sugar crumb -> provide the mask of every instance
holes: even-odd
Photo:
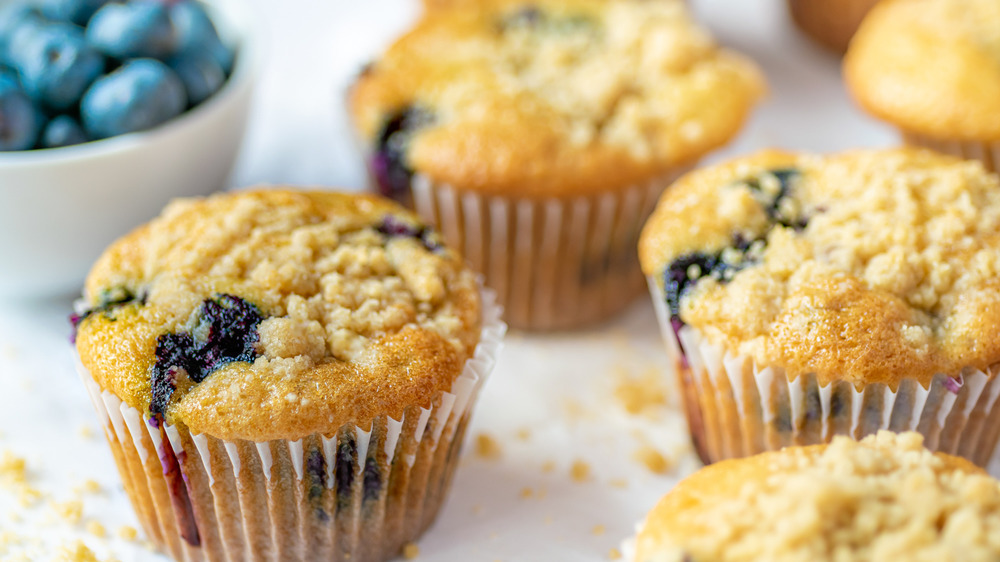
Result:
[[[541,467],[541,470],[546,473],[549,473],[554,471],[556,467],[556,463],[552,460],[548,460],[543,463]]]
[[[82,494],[86,493],[91,494],[99,494],[102,490],[100,484],[96,481],[92,479],[85,480],[74,488],[74,492],[78,494]]]
[[[595,536],[600,536],[606,533],[606,527],[603,525],[598,524],[600,525],[595,525],[591,530],[591,534]]]
[[[651,472],[655,474],[666,474],[674,467],[675,463],[673,460],[665,456],[653,447],[647,446],[642,446],[633,453],[633,458],[641,463]]]
[[[476,437],[474,451],[477,457],[487,460],[496,460],[500,458],[502,454],[502,450],[500,445],[493,437],[486,433],[479,433]]]
[[[608,557],[611,560],[619,560],[623,557],[622,556],[621,552],[617,549],[613,548],[609,550]]]
[[[52,506],[54,511],[63,519],[71,524],[75,524],[79,523],[82,517],[83,507],[83,503],[79,500],[71,500],[64,502],[53,502]]]
[[[85,439],[91,439],[94,435],[92,427],[88,425],[80,425],[77,430],[77,434],[80,438]]]
[[[531,488],[527,487],[526,487],[521,490],[520,494],[520,498],[523,499],[529,499],[533,497],[534,497],[534,492]]]
[[[137,530],[133,527],[128,525],[124,525],[119,527],[116,533],[118,537],[124,540],[129,541],[134,541],[137,536]]]
[[[64,546],[61,550],[56,560],[59,562],[100,562],[92,550],[86,546],[83,542],[78,540],[71,546]]]
[[[584,461],[577,459],[579,460],[574,461],[570,470],[570,474],[573,480],[577,482],[584,482],[589,480],[591,472],[590,465]]]
[[[529,428],[521,428],[517,430],[515,435],[518,439],[522,441],[528,441],[531,437],[531,432]]]
[[[420,553],[419,548],[416,544],[412,543],[407,543],[403,548],[402,553],[404,558],[408,560],[416,559]]]
[[[631,415],[642,415],[648,417],[653,417],[660,412],[668,404],[667,391],[664,378],[656,369],[649,369],[637,376],[619,369],[617,383],[614,389],[614,395],[624,410]]]
[[[628,482],[624,479],[613,479],[609,481],[609,485],[615,488],[624,489],[628,487]]]
[[[93,535],[97,537],[102,538],[106,537],[107,533],[106,528],[99,521],[95,520],[89,520],[86,525],[86,530]]]

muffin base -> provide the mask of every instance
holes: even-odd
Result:
[[[652,212],[662,192],[692,166],[685,166],[644,184],[583,197],[534,199],[483,194],[438,183],[423,175],[414,176],[412,190],[416,209],[423,219],[440,230],[448,246],[462,253],[472,268],[485,276],[487,285],[496,291],[506,311],[506,321],[514,328],[540,331],[578,328],[601,321],[622,310],[642,291],[643,282],[636,249],[642,225]]]
[[[966,367],[958,381],[939,373],[925,390],[915,378],[903,378],[895,392],[883,383],[870,384],[861,389],[843,380],[820,387],[814,374],[804,375],[790,381],[781,367],[758,365],[748,356],[736,355],[708,342],[698,330],[686,325],[675,335],[666,305],[655,279],[647,278],[669,356],[671,369],[681,388],[693,443],[702,461],[708,464],[725,459],[742,457],[791,445],[808,445],[829,442],[834,435],[847,435],[859,439],[883,429],[899,432],[916,431],[922,434],[928,449],[964,457],[984,468],[990,462],[1000,436],[1000,364],[992,365],[986,372]]]
[[[842,54],[846,51],[850,41],[868,11],[876,4],[879,0],[788,0],[788,7],[793,20],[798,27],[813,39],[828,48]]]
[[[927,148],[938,152],[955,156],[965,159],[980,161],[988,171],[996,172],[1000,170],[1000,142],[970,141],[939,139],[907,132],[902,132],[903,142],[909,146]]]
[[[410,404],[399,421],[386,416],[373,420],[369,427],[346,424],[329,436],[314,434],[301,439],[260,442],[221,439],[205,434],[192,434],[185,426],[165,424],[155,428],[142,413],[101,388],[83,366],[77,365],[99,416],[125,487],[143,529],[158,549],[181,561],[281,560],[382,561],[397,556],[404,545],[415,540],[432,524],[448,492],[473,406],[483,383],[493,369],[505,329],[493,291],[483,290],[483,325],[480,342],[450,391],[437,394],[428,408]]]

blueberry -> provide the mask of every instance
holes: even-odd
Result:
[[[232,362],[252,362],[257,358],[256,343],[259,339],[258,327],[263,318],[260,312],[253,304],[233,295],[221,294],[215,298],[204,300],[198,311],[199,325],[193,333],[166,333],[157,338],[156,360],[151,373],[151,414],[159,419],[165,414],[182,369],[194,383],[199,383],[216,370]]]
[[[75,24],[85,26],[96,11],[110,0],[42,0],[41,5],[42,13],[49,19],[55,21],[61,21]]]
[[[97,305],[86,310],[79,314],[72,314],[69,319],[73,329],[71,341],[75,341],[77,330],[84,320],[96,314],[106,314],[111,320],[115,319],[111,315],[114,311],[126,305],[136,303],[140,305],[145,305],[147,298],[145,291],[141,291],[137,294],[125,287],[120,286],[103,290],[99,296]]]
[[[165,59],[175,54],[177,47],[177,34],[169,14],[168,8],[162,2],[144,0],[120,4],[108,4],[99,9],[90,21],[86,34],[87,40],[94,48],[111,57],[121,60],[132,58],[151,57]]]
[[[22,85],[31,97],[45,106],[59,111],[71,108],[78,103],[83,93],[104,71],[105,61],[101,54],[87,46],[80,28],[71,24],[54,23],[39,27],[22,38],[15,36],[15,41],[21,42],[17,52],[11,52],[11,59],[20,74]]]
[[[192,54],[182,54],[169,61],[169,66],[174,70],[185,86],[188,102],[192,106],[199,104],[220,89],[225,80],[225,72],[209,54],[196,52]]]
[[[44,123],[44,117],[27,94],[19,85],[13,74],[6,72],[0,72],[0,151],[6,151],[27,150],[33,148]]]
[[[99,139],[152,128],[184,112],[187,102],[183,83],[169,67],[155,59],[137,59],[128,62],[113,72],[98,79],[84,95],[81,104],[81,114],[85,130],[90,138]]]
[[[386,215],[377,227],[377,231],[389,237],[407,237],[419,239],[427,250],[433,252],[440,250],[442,246],[437,240],[436,232],[424,225],[418,225],[414,226],[407,223],[392,215]]]
[[[425,110],[410,106],[390,115],[377,137],[371,163],[371,168],[382,194],[395,199],[405,198],[409,194],[412,175],[407,163],[406,153],[410,139],[416,130],[429,124],[432,120],[431,114]]]
[[[14,43],[14,37],[26,30],[44,23],[44,19],[39,10],[35,7],[24,2],[13,2],[0,7],[0,62],[9,61],[9,53]]]
[[[543,14],[537,6],[528,5],[504,16],[500,23],[501,30],[520,27],[532,27],[537,25],[542,22]]]
[[[227,76],[231,72],[234,59],[233,52],[223,44],[213,23],[202,5],[194,0],[180,0],[170,7],[170,17],[177,34],[177,51],[182,54],[192,54],[199,53],[208,54],[220,67]]]
[[[82,127],[73,117],[66,115],[61,115],[50,120],[43,131],[40,144],[42,148],[54,148],[84,143],[88,140]]]
[[[802,216],[791,216],[786,213],[783,203],[786,199],[792,196],[793,184],[801,174],[799,170],[789,168],[771,170],[760,176],[749,178],[743,182],[754,194],[772,223],[799,230],[804,229],[809,219]],[[763,183],[766,176],[773,176],[777,181],[777,191],[770,189],[765,189]]]

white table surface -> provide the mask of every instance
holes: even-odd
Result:
[[[612,394],[622,379],[662,371],[665,361],[650,302],[644,298],[611,323],[582,332],[544,336],[512,334],[476,411],[470,437],[486,432],[503,445],[500,458],[489,460],[478,457],[468,442],[450,497],[435,526],[419,541],[420,561],[605,560],[658,498],[699,464],[687,444],[686,429],[675,398],[644,416],[629,415]],[[0,559],[49,560],[62,546],[80,538],[103,559],[112,555],[122,561],[166,561],[137,542],[114,538],[117,527],[136,524],[85,392],[74,371],[66,323],[71,298],[0,304],[0,447],[28,460],[30,484],[42,490],[46,497],[25,510],[0,474]],[[363,184],[363,170],[346,127],[342,98],[353,74],[413,18],[416,0],[370,0],[363,2],[308,0],[257,0],[267,53],[248,136],[233,179],[233,186],[273,183],[357,188]],[[767,146],[823,151],[862,146],[889,146],[898,140],[892,130],[863,116],[848,100],[839,77],[839,60],[809,43],[792,29],[780,0],[690,0],[697,12],[721,41],[755,58],[768,75],[772,93],[737,140],[709,158],[709,162]],[[82,523],[72,524],[57,516],[51,504],[79,496],[72,489],[88,478],[101,483],[101,493],[85,495]],[[637,449],[650,445],[677,462],[667,475],[654,474],[633,458]],[[570,465],[579,458],[591,467],[591,477],[582,483],[569,477]],[[84,529],[89,520],[99,520],[110,534],[101,540]],[[5,531],[17,533],[17,543],[2,547]]]

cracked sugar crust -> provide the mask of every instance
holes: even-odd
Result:
[[[665,496],[649,514],[637,537],[635,562],[737,562],[763,560],[776,562],[873,561],[905,560],[917,562],[960,561],[990,561],[1000,559],[1000,483],[964,459],[923,449],[921,436],[916,433],[895,434],[884,431],[858,442],[839,435],[828,445],[794,447],[747,458],[720,462],[698,471]]]
[[[664,288],[664,273],[676,261],[695,252],[721,254],[733,251],[733,236],[764,241],[755,258],[722,275],[700,277],[679,295],[679,319],[728,351],[751,357],[760,365],[783,367],[790,378],[814,372],[822,385],[841,379],[860,385],[884,381],[894,389],[902,378],[915,378],[925,386],[937,372],[957,376],[967,367],[984,370],[1000,361],[1000,185],[997,175],[986,173],[980,164],[911,149],[850,152],[822,157],[768,151],[689,174],[667,190],[640,237],[642,269]],[[776,183],[767,170],[797,169],[784,209],[799,222],[791,226],[778,225],[744,179],[763,177],[762,186]]]
[[[191,430],[229,439],[296,439],[313,433],[333,431],[345,423],[362,423],[384,414],[400,419],[407,405],[429,406],[437,391],[448,390],[478,343],[481,311],[477,281],[456,253],[439,246],[436,234],[421,226],[416,216],[387,201],[375,198],[335,193],[271,190],[243,192],[173,202],[158,218],[114,243],[97,262],[86,281],[85,298],[92,307],[101,304],[101,296],[122,287],[144,298],[108,312],[94,313],[81,322],[77,343],[81,360],[100,385],[142,412],[150,411],[151,371],[156,361],[157,339],[165,334],[182,333],[204,340],[203,303],[230,294],[251,303],[261,314],[254,362],[228,362],[199,383],[180,381],[167,410],[167,421],[185,423]]]
[[[373,143],[390,116],[407,107],[420,107],[434,118],[412,134],[406,154],[410,168],[437,181],[483,192],[530,196],[573,195],[626,187],[654,179],[724,143],[737,132],[765,88],[758,68],[741,55],[719,48],[705,30],[693,22],[683,2],[567,0],[489,0],[446,10],[432,10],[359,77],[349,100],[356,125],[368,143]]]
[[[867,111],[908,131],[939,138],[990,141],[1000,140],[1000,4],[994,0],[887,0],[879,3],[868,15],[853,40],[844,60],[844,75],[852,95]]]

